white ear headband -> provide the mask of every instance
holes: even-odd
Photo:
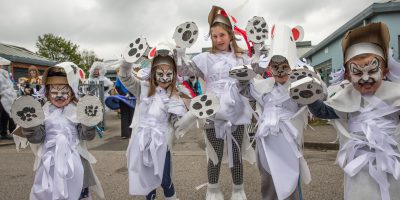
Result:
[[[382,57],[383,58],[384,58],[384,54],[382,48],[376,44],[363,42],[364,43],[359,43],[349,46],[345,54],[345,63],[349,61],[352,58],[358,55],[369,53],[377,55]]]

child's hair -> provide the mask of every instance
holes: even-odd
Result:
[[[149,87],[148,97],[150,97],[154,95],[156,91],[156,87],[158,86],[156,78],[156,71],[159,66],[154,66],[152,65],[150,73],[149,82],[150,86]],[[168,86],[167,91],[170,92],[170,96],[171,96],[177,93],[176,84],[177,74],[177,70],[175,61],[171,58],[172,59],[174,64],[172,66],[170,65],[169,65],[171,69],[172,67],[173,72],[173,76],[171,84]],[[153,58],[156,59],[158,58]],[[154,64],[154,59],[153,62]]]
[[[232,44],[233,50],[236,55],[237,56],[242,55],[240,54],[244,53],[243,49],[242,49],[238,46],[236,42],[236,38],[232,29],[232,28],[225,24],[220,22],[216,22],[210,27],[209,36],[212,37],[211,27],[212,28],[218,26],[222,28],[226,31],[227,31],[230,38],[231,44]],[[210,52],[213,53],[217,53],[218,51],[218,50],[212,42],[212,47]],[[231,48],[232,47],[230,45],[229,48]]]

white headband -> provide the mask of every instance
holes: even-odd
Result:
[[[371,43],[363,42],[364,43],[359,43],[349,46],[345,54],[345,63],[346,63],[352,58],[358,55],[369,53],[377,55],[382,57],[383,58],[384,58],[383,51],[381,47],[375,44]]]

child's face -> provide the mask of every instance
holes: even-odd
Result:
[[[99,69],[97,68],[95,69],[94,69],[93,73],[93,77],[95,77],[95,78],[99,76]]]
[[[385,74],[383,70],[384,66],[383,59],[379,56],[372,54],[363,54],[353,58],[348,61],[347,66],[347,71],[349,79],[352,83],[355,89],[364,95],[369,95],[374,94],[381,84],[383,78]]]
[[[218,25],[213,27],[212,26],[211,31],[212,45],[218,49],[220,51],[228,51],[231,38],[229,34],[225,29]]]
[[[156,82],[159,87],[166,89],[172,83],[174,75],[173,70],[170,66],[171,65],[164,64],[162,64],[158,66],[157,67],[155,75],[156,77]]]
[[[280,56],[275,57],[275,55],[271,60],[268,67],[275,80],[275,82],[282,84],[286,83],[289,77],[289,73],[291,72],[291,69],[289,65],[287,60],[284,57]]]
[[[59,108],[61,108],[69,104],[71,101],[73,97],[72,91],[69,85],[64,84],[60,85],[53,84],[55,85],[49,85],[49,97],[48,97],[51,103],[55,106]]]
[[[35,78],[36,78],[37,74],[35,70],[33,70],[29,71],[29,73],[30,77]]]

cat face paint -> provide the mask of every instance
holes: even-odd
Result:
[[[159,86],[163,88],[166,88],[171,84],[174,77],[174,75],[173,71],[170,66],[165,64],[162,64],[158,66],[156,70],[156,81]]]
[[[70,89],[69,85],[50,85],[49,88],[49,99],[51,103],[55,106],[59,108],[61,108],[69,104],[73,97],[71,87]]]
[[[270,61],[269,66],[271,73],[275,79],[276,82],[283,84],[288,80],[288,76],[291,71],[291,69],[286,58],[282,56],[273,56]]]
[[[348,66],[350,79],[355,89],[359,91],[362,94],[374,94],[379,87],[382,81],[383,77],[381,66],[381,61],[376,55],[371,54],[364,56],[356,57],[350,60]]]

